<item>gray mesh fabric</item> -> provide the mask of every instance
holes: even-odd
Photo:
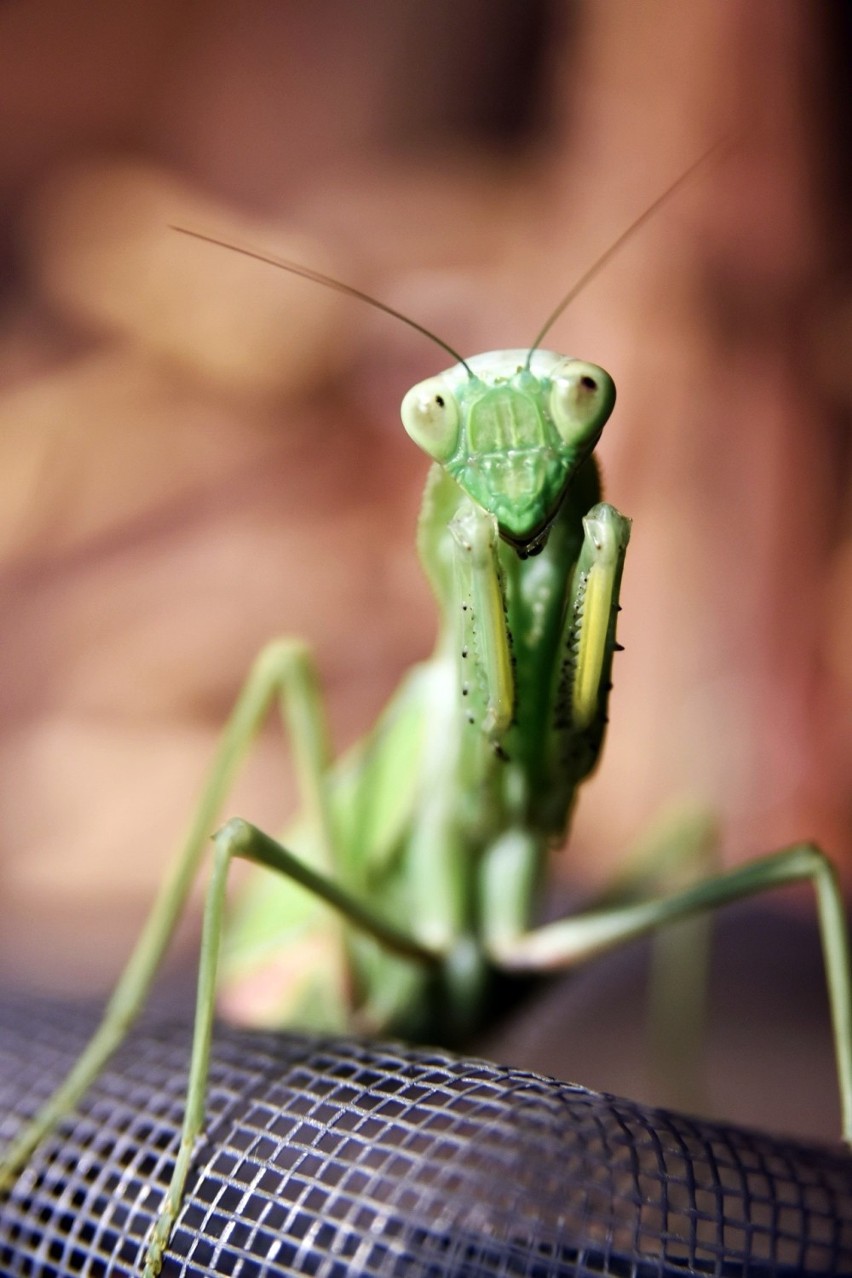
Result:
[[[852,1274],[852,1160],[838,1149],[799,1144],[648,1108],[518,1070],[420,1048],[220,1030],[215,1038],[207,1126],[164,1271],[168,1275],[200,1275],[436,1278],[596,1276]],[[71,1119],[47,1142],[0,1207],[0,1273],[5,1276],[119,1275],[137,1273],[145,1239],[172,1167],[184,1097],[189,1034],[183,1022],[148,1025],[131,1035]],[[4,1142],[64,1073],[94,1021],[90,1012],[23,1001],[0,1004],[0,1137]]]

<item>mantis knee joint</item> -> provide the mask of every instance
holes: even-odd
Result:
[[[262,681],[270,682],[280,677],[283,671],[299,665],[305,666],[310,663],[310,651],[306,643],[296,638],[282,637],[271,642],[263,648],[256,660],[255,673]]]

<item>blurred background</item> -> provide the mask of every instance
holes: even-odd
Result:
[[[367,728],[406,666],[430,651],[436,616],[412,541],[426,464],[399,427],[398,403],[409,385],[447,362],[426,340],[358,303],[168,229],[174,223],[280,254],[333,274],[415,317],[466,353],[527,343],[570,285],[667,186],[721,138],[731,142],[662,208],[560,319],[546,345],[604,364],[617,380],[620,401],[600,449],[607,497],[634,518],[608,742],[600,772],[584,791],[570,846],[554,870],[575,888],[598,884],[666,803],[698,799],[718,812],[727,864],[805,837],[819,839],[847,877],[852,869],[852,519],[850,475],[849,6],[788,0],[451,0],[286,2],[33,0],[0,8],[0,656],[0,961],[5,981],[74,993],[108,988],[188,816],[221,725],[255,653],[275,633],[309,638],[325,681],[335,742],[343,748]],[[230,810],[275,828],[292,808],[295,788],[278,732],[263,739]],[[775,938],[758,950],[794,965],[814,908],[806,891],[773,901]],[[511,1059],[639,1094],[642,1082],[528,1052],[505,1048]],[[812,1054],[810,1022],[780,1038],[793,1086]],[[760,1072],[733,1117],[752,1117],[764,1094]],[[813,1052],[829,1051],[818,1088],[833,1106],[830,1053],[821,1028]],[[759,977],[785,1003],[787,967]]]

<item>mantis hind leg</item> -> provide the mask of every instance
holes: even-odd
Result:
[[[548,925],[510,939],[504,936],[492,939],[489,948],[494,963],[503,969],[520,972],[566,968],[672,923],[700,915],[731,902],[783,884],[805,880],[815,889],[827,983],[839,1087],[843,1140],[852,1145],[852,986],[848,935],[842,897],[834,867],[818,847],[803,842],[736,869],[691,886],[662,899],[615,905]]]
[[[101,1022],[68,1077],[0,1156],[0,1192],[9,1185],[43,1138],[77,1103],[138,1016],[197,874],[210,835],[234,778],[274,701],[278,698],[291,734],[304,807],[321,833],[330,870],[333,854],[324,783],[328,752],[320,695],[312,661],[304,645],[287,639],[268,644],[255,662],[224,731],[193,818],[179,852],[155,900],[135,948],[108,1003]]]

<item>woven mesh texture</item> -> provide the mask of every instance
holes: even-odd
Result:
[[[432,1050],[220,1030],[215,1039],[207,1124],[164,1270],[166,1275],[199,1275],[440,1278],[595,1276],[852,1274],[852,1161],[838,1149],[808,1146],[648,1108],[513,1069]],[[189,1036],[186,1022],[144,1026],[118,1052],[73,1118],[41,1150],[0,1207],[0,1273],[5,1276],[119,1275],[137,1273],[148,1230],[172,1168],[184,1095]],[[67,1069],[94,1019],[79,1009],[23,1003],[0,1005],[0,1139],[6,1140]]]

